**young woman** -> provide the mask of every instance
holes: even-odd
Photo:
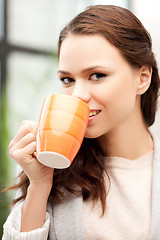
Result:
[[[132,240],[153,240],[160,239],[160,230],[159,226],[160,218],[160,143],[157,137],[149,131],[149,127],[154,123],[160,83],[157,66],[152,50],[151,38],[139,20],[128,10],[116,6],[99,5],[88,8],[73,19],[60,33],[58,49],[59,64],[58,73],[61,84],[61,93],[74,96],[81,99],[89,105],[90,115],[85,137],[81,147],[72,165],[64,170],[54,170],[39,163],[33,155],[36,148],[36,142],[37,123],[24,121],[10,144],[10,155],[20,166],[23,170],[19,177],[19,183],[10,188],[15,189],[20,188],[22,195],[14,202],[18,204],[12,211],[4,225],[4,234],[3,239],[38,239],[79,240],[83,239]]]

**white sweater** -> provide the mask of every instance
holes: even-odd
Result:
[[[130,160],[122,158],[112,157],[114,158],[107,159],[107,171],[109,174],[111,181],[111,185],[109,193],[107,199],[107,209],[103,217],[101,217],[101,206],[99,201],[94,207],[91,201],[85,201],[83,204],[83,213],[85,236],[86,240],[132,240],[144,240],[148,239],[150,230],[151,208],[151,201],[152,171],[153,155],[153,151],[144,156],[135,160]],[[107,179],[106,182],[107,185]]]

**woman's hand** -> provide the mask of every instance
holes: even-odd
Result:
[[[53,169],[43,165],[32,155],[36,150],[36,145],[37,123],[32,121],[23,121],[16,135],[10,143],[9,145],[11,157],[19,164],[29,178],[30,184],[27,190],[27,194],[25,200],[23,204],[21,216],[21,232],[27,232],[42,227],[45,221],[46,215],[46,211],[48,198],[52,187],[53,177]]]
[[[10,151],[10,155],[20,166],[28,177],[31,185],[41,186],[45,186],[51,189],[52,185],[53,177],[53,169],[43,165],[33,156],[33,154],[36,150],[36,140],[37,128],[38,124],[36,122],[30,121],[23,121],[16,135],[10,143],[9,146]]]

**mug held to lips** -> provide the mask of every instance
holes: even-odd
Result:
[[[36,155],[38,160],[43,164],[50,167],[62,169],[70,166],[80,148],[84,137],[88,122],[89,114],[90,111],[88,105],[80,99],[67,95],[60,94],[56,94],[47,97],[44,101],[39,120],[37,136],[37,146]]]

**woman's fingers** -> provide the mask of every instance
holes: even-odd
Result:
[[[29,156],[32,158],[33,158],[32,153],[35,152],[36,148],[36,141],[34,141],[30,143],[23,148],[21,149],[11,150],[11,154],[10,152],[11,157],[19,163],[20,161],[24,161],[25,158]]]
[[[12,152],[11,153],[11,157],[21,166],[24,171],[26,170],[26,166],[31,163],[29,162],[34,160],[33,159],[32,153],[35,151],[36,147],[36,142],[34,141],[30,143],[24,147],[25,148],[15,150]],[[35,160],[37,161],[36,158]]]
[[[23,137],[22,136],[22,140],[21,138],[20,141],[13,145],[14,146],[10,148],[10,154],[12,158],[13,156],[13,152],[19,149],[22,149],[29,144],[34,141],[36,141],[36,135],[31,132],[27,134]],[[32,151],[31,155],[33,153]]]
[[[11,142],[9,146],[10,150],[10,155],[15,161],[21,165],[21,161],[22,161],[27,158],[33,158],[32,154],[36,151],[36,137],[37,127],[37,123],[32,121],[23,121],[16,135]]]
[[[10,150],[10,155],[21,167],[25,173],[28,177],[30,182],[30,184],[43,184],[49,188],[49,190],[50,190],[52,186],[53,176],[53,169],[50,168],[45,166],[38,161],[33,155],[33,154],[36,150],[36,140],[37,128],[38,124],[34,122],[30,121],[24,121],[21,125],[16,135],[11,142],[9,146]]]
[[[35,134],[35,136],[37,132],[37,128],[38,124],[36,122],[30,121],[23,121],[17,133],[10,143],[9,145],[9,149],[10,149],[20,141],[26,134],[31,133]]]

